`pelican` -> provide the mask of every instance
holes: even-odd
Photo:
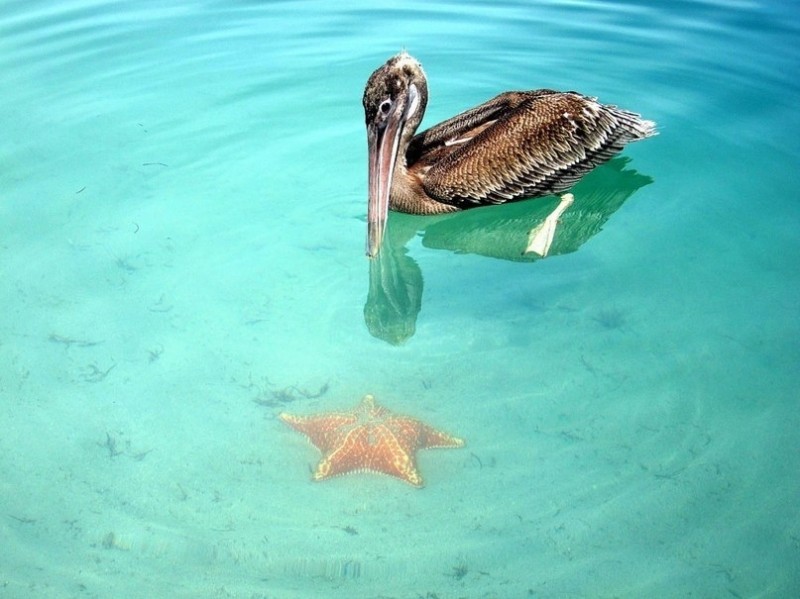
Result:
[[[642,119],[640,115],[574,92],[560,92],[547,89],[505,92],[486,102],[415,135],[424,114],[428,99],[427,80],[420,63],[404,51],[390,59],[369,77],[363,96],[369,156],[367,233],[366,253],[371,259],[378,254],[384,234],[389,209],[414,214],[439,214],[565,192],[590,170],[620,152],[628,142],[646,138],[656,133],[654,122]]]

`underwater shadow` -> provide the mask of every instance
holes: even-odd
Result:
[[[371,335],[393,345],[402,344],[413,336],[422,304],[423,278],[419,265],[409,254],[406,245],[414,236],[421,235],[423,247],[445,250],[460,254],[475,254],[508,261],[534,262],[541,259],[573,252],[599,232],[611,216],[639,189],[653,182],[652,178],[628,167],[629,158],[617,157],[590,172],[573,187],[574,202],[562,201],[558,196],[549,196],[497,206],[485,207],[439,216],[420,216],[392,213],[380,253],[369,262],[369,289],[364,311],[365,322]]]

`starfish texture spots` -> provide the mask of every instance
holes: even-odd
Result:
[[[351,472],[367,471],[385,474],[399,478],[416,487],[424,486],[416,465],[415,452],[420,449],[443,447],[462,447],[465,441],[437,430],[415,419],[394,413],[376,403],[373,395],[366,395],[355,409],[348,412],[338,412],[307,416],[303,416],[281,413],[279,419],[306,436],[324,454],[313,475],[315,481]]]

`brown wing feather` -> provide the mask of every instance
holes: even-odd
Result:
[[[619,152],[628,141],[654,134],[654,125],[634,114],[575,93],[539,90],[530,92],[510,92],[421,134],[415,150],[420,152],[418,167],[425,190],[434,199],[463,208],[485,204],[493,204],[556,193],[568,189],[585,173]]]
[[[444,121],[414,136],[407,151],[407,159],[409,166],[417,165],[421,161],[428,166],[448,154],[492,124],[502,115],[514,110],[525,99],[520,94],[510,93],[504,93],[480,105]]]

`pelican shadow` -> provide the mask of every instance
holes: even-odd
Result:
[[[600,232],[607,221],[638,189],[653,182],[651,178],[629,167],[629,157],[618,157],[593,170],[573,187],[574,202],[568,204],[553,196],[437,216],[418,216],[392,212],[383,247],[377,257],[369,260],[369,289],[364,310],[365,322],[371,335],[393,345],[402,344],[414,335],[418,316],[422,308],[423,278],[421,268],[409,253],[407,246],[410,240],[419,235],[424,247],[461,254],[474,254],[509,261],[530,262],[577,251],[584,243]]]

